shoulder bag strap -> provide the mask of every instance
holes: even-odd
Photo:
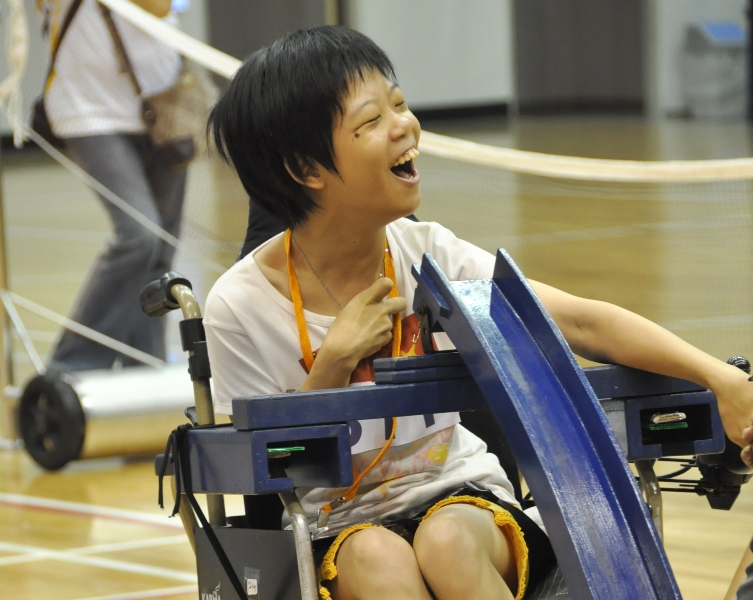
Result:
[[[45,92],[49,84],[54,68],[55,61],[63,40],[76,13],[81,5],[83,0],[73,0],[73,1],[61,25],[60,32],[52,50],[50,63],[46,79],[45,80]]]
[[[109,8],[100,2],[97,2],[112,39],[115,48],[119,63],[120,73],[127,73],[131,81],[137,96],[142,99],[142,89],[137,79],[131,62],[126,51],[122,38],[119,33]]]

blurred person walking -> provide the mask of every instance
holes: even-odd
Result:
[[[93,0],[37,0],[51,52],[51,68],[42,103],[53,135],[62,138],[65,153],[91,176],[174,237],[179,231],[188,164],[177,160],[171,147],[157,147],[150,138],[143,114],[143,98],[173,87],[181,72],[181,57],[174,51]],[[112,222],[114,235],[91,269],[71,319],[158,358],[165,359],[164,319],[150,319],[140,312],[139,292],[145,284],[169,270],[176,250],[103,197],[98,195]],[[53,354],[51,367],[69,371],[112,367],[116,360],[127,366],[136,362],[70,331],[64,332]],[[170,17],[171,0],[134,0],[137,4],[157,17]]]

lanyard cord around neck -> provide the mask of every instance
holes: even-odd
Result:
[[[297,323],[300,345],[306,370],[310,372],[314,362],[314,357],[305,319],[301,294],[297,275],[291,259],[291,243],[292,233],[289,228],[285,233],[285,244],[289,285]],[[387,240],[385,239],[384,275],[392,281],[393,285],[388,297],[393,298],[399,295],[394,264]],[[395,315],[393,321],[392,357],[398,357],[401,345],[402,325],[399,315]]]
[[[306,371],[310,373],[315,358],[312,351],[303,309],[303,304],[297,275],[292,263],[291,254],[291,245],[292,231],[287,229],[284,237],[290,293],[293,302],[299,336],[299,340]],[[323,506],[319,512],[318,527],[326,526],[328,516],[332,511],[355,497],[362,479],[372,470],[385,454],[394,439],[397,425],[397,418],[393,417],[392,430],[389,438],[372,463],[362,472],[358,474],[350,488],[339,498]],[[384,275],[394,283],[388,297],[398,297],[398,289],[394,264],[388,242],[385,238]],[[393,327],[392,354],[393,358],[399,357],[402,333],[402,325],[399,313],[393,316]]]

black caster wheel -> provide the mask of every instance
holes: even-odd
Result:
[[[85,419],[83,410],[76,392],[65,380],[65,374],[49,370],[46,374],[35,377],[27,385],[21,397],[18,408],[18,420],[20,433],[27,451],[38,464],[48,470],[57,470],[78,457],[83,446],[85,430]]]

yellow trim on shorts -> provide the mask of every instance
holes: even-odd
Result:
[[[524,539],[524,535],[519,525],[510,513],[502,507],[490,501],[474,496],[455,496],[441,500],[430,509],[423,518],[422,521],[428,518],[439,509],[445,506],[458,503],[473,505],[488,510],[493,513],[495,522],[512,546],[516,564],[518,577],[518,589],[515,600],[522,600],[525,594],[527,585],[529,560],[527,544]]]
[[[489,511],[493,513],[495,523],[512,545],[518,576],[518,590],[515,600],[522,600],[526,590],[528,575],[528,548],[524,539],[524,535],[518,524],[509,512],[497,504],[475,496],[455,496],[441,500],[428,510],[422,521],[426,519],[439,509],[445,506],[453,504],[470,504]],[[357,532],[375,526],[370,523],[360,523],[347,528],[338,535],[329,547],[320,567],[318,575],[319,583],[319,593],[321,600],[332,600],[330,592],[322,583],[336,579],[337,571],[335,564],[337,553],[343,542],[351,535]]]

